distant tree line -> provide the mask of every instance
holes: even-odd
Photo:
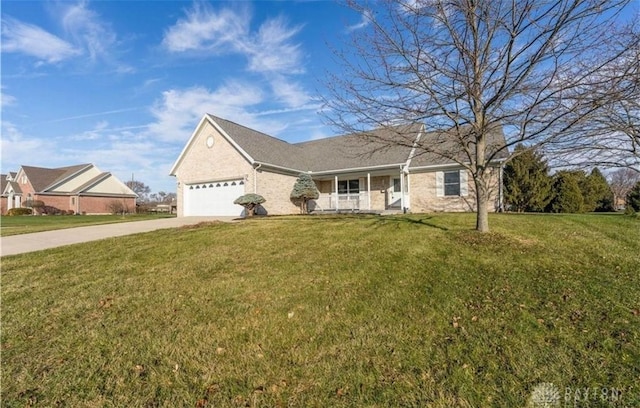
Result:
[[[548,163],[539,151],[519,145],[515,147],[514,157],[504,166],[504,197],[507,210],[518,212],[541,212],[564,213],[600,212],[615,211],[624,206],[630,211],[640,212],[640,173],[628,168],[623,168],[610,173],[608,180],[596,166],[588,173],[583,170],[561,170],[551,174]]]

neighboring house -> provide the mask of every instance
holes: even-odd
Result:
[[[6,213],[9,209],[23,207],[33,200],[40,200],[50,209],[79,214],[110,214],[114,207],[135,210],[136,194],[128,187],[109,172],[103,172],[92,164],[82,164],[60,168],[44,168],[28,166],[22,166],[17,173],[11,173],[2,176],[2,214]]]
[[[417,154],[411,143],[387,148],[366,142],[357,135],[348,135],[292,144],[238,124],[207,114],[202,119],[189,139],[170,172],[177,180],[178,216],[217,215],[241,216],[243,208],[232,203],[236,198],[245,193],[258,193],[265,198],[264,211],[269,214],[294,214],[300,210],[290,199],[290,194],[298,175],[304,171],[312,176],[321,194],[309,207],[315,211],[333,211],[394,212],[473,211],[476,206],[472,179],[461,166],[433,154]],[[396,126],[393,132],[399,132],[408,140],[427,143],[442,133],[425,133],[423,124]],[[492,170],[495,187],[492,196],[496,210],[500,203],[501,162],[495,162]],[[494,133],[492,143],[504,143],[504,136],[501,130]],[[390,130],[380,129],[372,132],[382,137]]]

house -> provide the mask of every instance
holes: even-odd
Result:
[[[18,172],[2,175],[2,214],[6,213],[9,209],[23,207],[36,200],[42,201],[49,211],[82,214],[107,214],[112,213],[114,208],[134,210],[137,195],[123,183],[109,172],[103,172],[92,164],[82,164],[73,166],[58,168],[46,168],[27,166],[21,166]]]
[[[445,211],[473,211],[476,205],[471,177],[460,165],[434,154],[417,154],[414,146],[419,139],[420,143],[443,142],[442,134],[425,132],[423,125],[417,123],[376,130],[371,133],[382,138],[389,136],[405,138],[406,142],[390,147],[365,142],[360,135],[354,134],[292,144],[233,122],[208,114],[202,118],[183,149],[170,172],[177,182],[178,216],[216,215],[241,216],[243,208],[232,203],[236,198],[245,193],[258,193],[265,198],[264,211],[269,214],[294,214],[300,211],[290,199],[290,193],[298,175],[303,172],[310,173],[320,192],[320,197],[309,206],[315,211],[349,211],[378,212],[401,211],[422,212]],[[500,204],[501,166],[498,159],[491,169],[495,186],[492,195],[496,210]],[[492,143],[505,143],[501,129],[494,134]]]

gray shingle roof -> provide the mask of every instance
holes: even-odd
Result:
[[[242,149],[257,162],[283,167],[300,171],[323,172],[337,171],[348,169],[378,167],[404,164],[409,158],[417,136],[424,129],[421,123],[395,125],[377,129],[364,133],[338,136],[293,144],[227,120],[208,114],[209,118],[220,126]],[[416,150],[416,155],[411,162],[411,168],[454,163],[454,161],[434,152],[449,153],[449,156],[465,160],[457,144],[450,136],[440,132],[429,132],[421,135],[420,144]],[[497,129],[489,138],[488,146],[504,145],[504,136],[501,129]],[[504,157],[506,153],[496,156],[496,159]]]
[[[299,147],[295,145],[241,125],[212,115],[207,115],[217,124],[248,154],[256,161],[299,170],[306,170],[307,165],[305,152]]]
[[[377,129],[366,133],[345,135],[316,140],[297,144],[305,150],[311,165],[309,170],[317,172],[355,168],[375,167],[389,165],[404,164],[407,160],[411,151],[413,143],[421,129],[421,124],[410,124]],[[399,143],[391,146],[383,141],[393,140]]]

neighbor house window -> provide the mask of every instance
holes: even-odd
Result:
[[[359,179],[355,179],[353,180],[344,180],[338,181],[338,193],[341,194],[358,194],[360,190],[359,185]]]
[[[444,173],[444,196],[459,196],[461,195],[460,171],[449,171]]]

